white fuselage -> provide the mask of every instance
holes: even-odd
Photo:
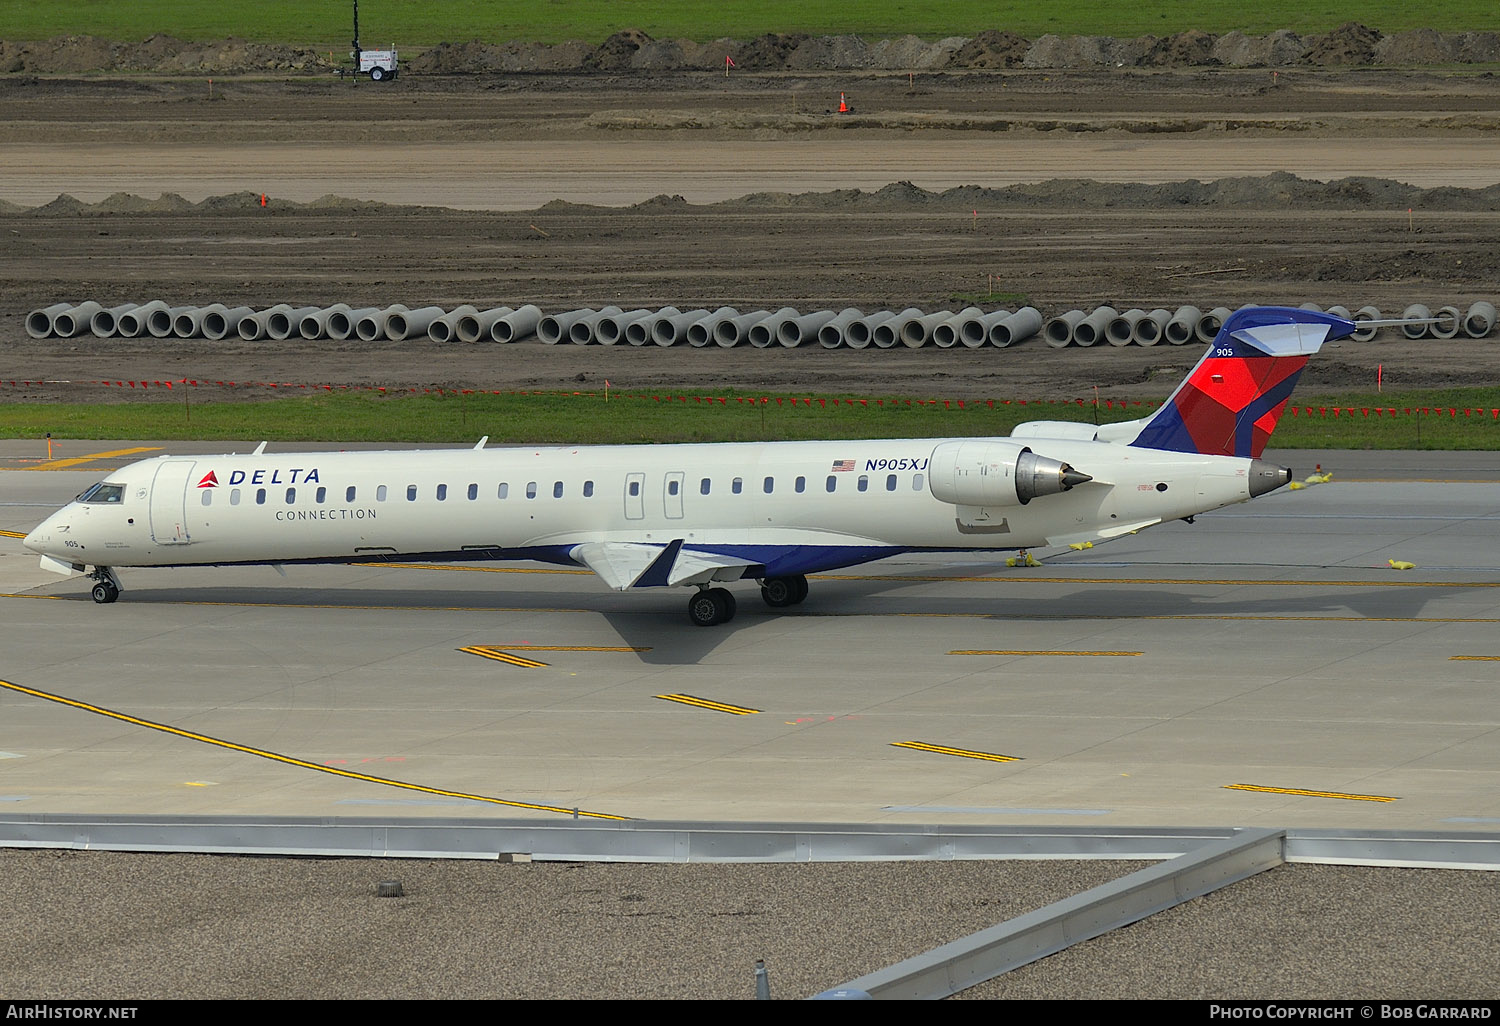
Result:
[[[1069,491],[980,508],[944,502],[933,494],[932,458],[946,440],[929,439],[431,450],[161,457],[126,466],[106,479],[121,486],[112,501],[74,501],[27,536],[26,545],[72,567],[126,567],[426,558],[575,560],[569,553],[584,543],[666,545],[680,539],[686,548],[754,563],[754,577],[817,572],[912,549],[1009,550],[1105,538],[1248,499],[1250,459],[1175,453],[1080,439],[969,439],[1005,453],[1027,446],[1040,455],[1066,462],[1094,479]]]

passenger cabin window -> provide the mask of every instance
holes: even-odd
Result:
[[[829,475],[826,479],[826,491],[829,493],[834,493],[837,485],[837,475]]]
[[[806,478],[803,476],[799,476],[795,479],[794,486],[795,492],[799,494],[805,492],[806,482]]]
[[[241,496],[241,489],[235,488],[230,490],[230,497],[229,499],[230,505],[235,506],[239,505]]]
[[[447,497],[448,486],[445,484],[438,484],[435,493],[437,501],[445,501]]]
[[[562,499],[564,492],[564,487],[562,482],[559,481],[554,483],[553,492],[554,498]]]
[[[923,475],[919,473],[914,475],[913,482],[913,491],[921,491],[923,487]]]
[[[467,498],[472,501],[477,500],[478,492],[478,487],[477,483],[470,483],[467,490]]]
[[[706,477],[700,481],[700,494],[705,495],[709,495],[711,490],[711,479]]]
[[[503,482],[498,485],[497,495],[500,500],[505,500],[508,496],[508,483]]]
[[[584,482],[583,489],[583,493],[584,497],[592,497],[594,493],[594,483],[591,479]]]
[[[672,496],[678,495],[680,490],[680,482],[674,479],[668,482],[668,494]]]
[[[285,500],[288,505],[295,503],[296,488],[290,487],[286,489]]]
[[[98,483],[88,489],[78,497],[78,501],[88,503],[102,503],[117,504],[123,502],[124,484]]]
[[[896,490],[897,486],[897,475],[891,474],[887,476],[886,485],[886,490],[892,492]]]
[[[267,495],[266,489],[260,487],[256,492],[256,502],[259,506],[265,504]]]
[[[737,477],[732,480],[731,489],[733,494],[741,494],[743,489],[743,480]]]
[[[407,491],[407,501],[415,501],[417,497],[417,492],[418,490],[416,485],[413,484],[408,486]]]
[[[325,503],[326,499],[327,491],[326,487],[321,486],[316,490],[315,497],[315,502],[319,504]]]
[[[213,489],[207,488],[201,490],[201,503],[204,507],[211,505],[213,492]]]
[[[376,487],[376,502],[386,502],[388,490],[386,485],[383,484]]]
[[[346,490],[346,502],[353,503],[356,497],[356,487],[351,485]]]
[[[765,494],[772,494],[774,489],[774,478],[767,476],[763,482],[763,490]]]
[[[631,497],[636,497],[640,495],[640,482],[633,480],[629,482],[628,488],[628,492]]]
[[[538,493],[538,489],[537,482],[533,481],[527,483],[525,491],[527,499],[534,499]]]
[[[864,492],[868,491],[869,479],[867,475],[862,475],[858,478],[857,487],[858,491]]]

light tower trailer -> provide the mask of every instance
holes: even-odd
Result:
[[[398,75],[398,54],[395,48],[380,50],[364,50],[361,46],[359,37],[358,0],[353,0],[353,23],[354,31],[351,56],[354,62],[354,75],[367,75],[374,81],[394,80]],[[345,73],[345,69],[339,69],[340,77]]]

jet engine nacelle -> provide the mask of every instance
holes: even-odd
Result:
[[[1034,453],[1029,447],[1003,441],[960,440],[941,443],[934,449],[929,465],[929,490],[941,501],[961,506],[986,507],[1025,505],[1038,496],[1058,494],[1093,479],[1060,461]]]

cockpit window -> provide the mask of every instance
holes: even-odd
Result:
[[[125,486],[121,484],[102,482],[89,488],[78,497],[78,501],[86,503],[106,503],[117,504],[122,502]]]

